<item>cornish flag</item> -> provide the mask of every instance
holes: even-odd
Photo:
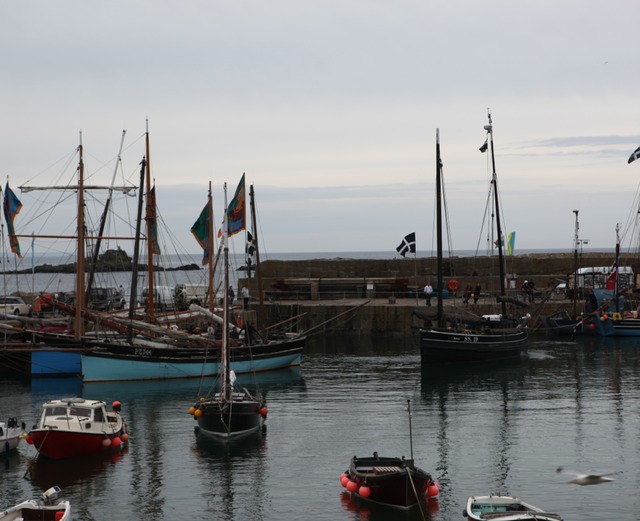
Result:
[[[638,147],[631,155],[628,160],[628,164],[632,163],[634,161],[639,158],[640,158],[640,147]]]
[[[416,242],[415,231],[405,236],[402,242],[396,249],[404,258],[408,252],[413,253],[417,252],[416,251]]]

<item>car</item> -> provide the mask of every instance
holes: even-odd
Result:
[[[125,302],[124,296],[121,291],[115,288],[101,288],[97,287],[91,289],[89,293],[88,306],[91,309],[102,311],[120,310],[124,308]]]
[[[30,316],[32,313],[32,307],[29,303],[28,305],[23,298],[18,296],[0,296],[0,313],[15,315],[21,315]]]

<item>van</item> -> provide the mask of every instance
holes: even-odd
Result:
[[[173,287],[169,286],[154,286],[154,307],[160,311],[175,310],[175,291]],[[141,297],[141,304],[145,309],[148,307],[149,299],[149,291],[148,287],[142,290]]]
[[[88,299],[88,308],[101,311],[119,310],[124,308],[125,302],[124,296],[121,291],[115,288],[103,288],[95,287],[90,289]]]
[[[208,299],[208,286],[203,284],[177,284],[175,287],[175,305],[178,310],[187,310],[191,304],[205,305]]]

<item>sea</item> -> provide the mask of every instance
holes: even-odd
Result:
[[[300,368],[243,377],[242,385],[265,394],[270,413],[262,430],[254,436],[226,443],[199,437],[188,410],[211,382],[186,381],[82,384],[78,379],[0,379],[0,416],[16,416],[30,427],[38,419],[42,403],[50,399],[73,396],[122,402],[122,412],[131,430],[127,448],[95,457],[55,461],[38,458],[34,448],[22,442],[17,453],[0,459],[0,510],[37,495],[50,486],[58,485],[71,503],[74,521],[263,520],[267,521],[460,520],[469,495],[509,494],[562,516],[565,521],[639,520],[640,500],[640,342],[635,339],[587,337],[535,337],[521,358],[501,362],[437,365],[420,357],[417,332],[394,338],[319,336],[310,338]],[[352,498],[338,480],[353,456],[369,456],[375,451],[382,455],[411,457],[441,485],[439,495],[406,514]],[[567,471],[613,473],[614,482],[590,486],[569,484],[570,475],[556,472],[560,466]]]

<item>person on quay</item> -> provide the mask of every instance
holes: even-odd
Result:
[[[426,304],[427,306],[431,306],[431,300],[433,292],[433,288],[429,282],[425,285],[424,290],[426,300]]]

